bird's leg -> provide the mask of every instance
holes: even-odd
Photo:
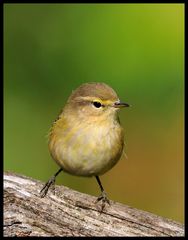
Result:
[[[99,197],[97,198],[97,202],[102,200],[102,207],[101,211],[104,209],[105,205],[105,203],[108,203],[110,206],[110,202],[108,198],[107,197],[106,192],[105,192],[100,180],[98,176],[95,176],[98,183],[100,187],[101,193]]]
[[[63,169],[61,167],[46,183],[43,188],[42,188],[40,192],[40,196],[41,198],[45,197],[47,193],[50,186],[55,184],[55,180],[57,176]]]

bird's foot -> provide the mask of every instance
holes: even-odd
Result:
[[[40,196],[41,198],[45,197],[51,185],[52,185],[55,191],[55,176],[51,177],[41,190],[40,192]]]
[[[95,203],[99,203],[97,202],[102,201],[101,209],[101,213],[102,212],[104,208],[106,203],[109,205],[110,205],[110,200],[108,199],[105,191],[102,191],[101,194],[97,199]]]

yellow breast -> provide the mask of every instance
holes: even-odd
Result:
[[[87,121],[83,122],[75,121],[70,121],[63,116],[57,121],[56,121],[51,130],[49,141],[49,149],[52,156],[57,163],[66,171],[71,174],[76,175],[86,176],[99,175],[104,173],[113,167],[117,162],[120,158],[122,154],[124,143],[124,137],[123,130],[118,121],[103,121],[101,118],[101,121]]]

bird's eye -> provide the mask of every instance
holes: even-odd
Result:
[[[100,102],[94,101],[93,104],[96,108],[100,108],[102,105]]]

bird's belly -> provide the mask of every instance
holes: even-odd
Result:
[[[74,129],[68,133],[63,135],[54,141],[52,140],[49,145],[51,153],[53,157],[60,166],[66,171],[71,174],[76,175],[86,176],[99,175],[104,173],[113,167],[117,162],[120,158],[123,150],[123,137],[122,130],[120,126],[114,126],[116,127],[106,129],[98,127],[93,127],[89,132],[87,128],[85,131],[74,131]]]

